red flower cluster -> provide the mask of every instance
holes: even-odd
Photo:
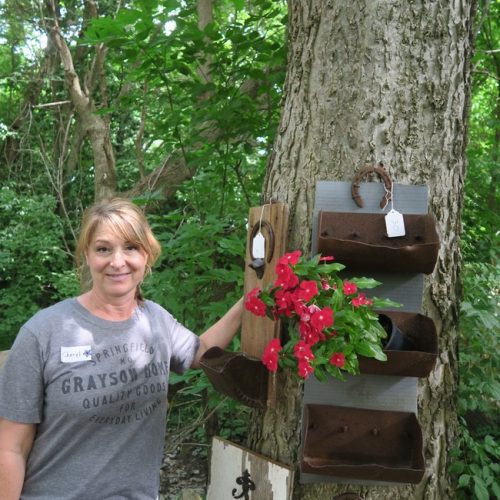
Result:
[[[359,307],[365,305],[372,305],[373,301],[369,299],[366,298],[364,293],[359,293],[358,297],[352,299],[351,304],[355,307]]]
[[[266,305],[258,296],[260,292],[259,288],[255,288],[249,292],[246,299],[245,304],[246,309],[258,316],[266,316]]]
[[[277,278],[273,286],[274,292],[274,304],[270,308],[270,312],[275,319],[281,316],[298,318],[298,329],[300,333],[300,340],[295,346],[293,351],[298,363],[298,373],[303,379],[315,371],[311,363],[315,358],[310,347],[332,334],[324,331],[333,326],[334,320],[333,310],[327,306],[322,308],[310,303],[319,293],[318,281],[312,280],[300,280],[299,276],[295,273],[292,267],[300,261],[301,251],[295,251],[283,255],[278,261],[275,269]],[[245,305],[246,309],[259,316],[265,316],[267,311],[266,304],[260,297],[260,290],[256,288],[247,294]],[[278,340],[274,339],[267,346],[262,358],[264,364],[272,371],[276,371],[281,347]],[[322,290],[330,290],[330,285],[324,280],[320,280],[319,284]]]
[[[380,283],[371,278],[359,278],[343,279],[337,274],[346,267],[337,262],[332,263],[333,257],[316,256],[307,261],[302,260],[300,250],[284,254],[275,266],[276,280],[264,289],[255,288],[246,295],[245,308],[256,315],[276,320],[281,318],[287,325],[287,340],[282,344],[279,338],[271,340],[265,348],[262,361],[269,371],[276,372],[280,367],[292,369],[297,376],[304,379],[312,374],[321,381],[330,376],[342,379],[345,373],[359,374],[358,355],[369,355],[379,360],[385,360],[381,340],[386,335],[373,309],[398,306],[393,301],[375,298],[369,299],[358,290],[365,288],[373,288]]]
[[[255,288],[246,295],[245,308],[257,316],[266,316],[272,320],[281,319],[286,327],[283,344],[279,338],[271,340],[264,349],[262,362],[270,372],[277,372],[280,368],[289,369],[298,377],[305,379],[312,374],[319,380],[324,381],[330,376],[343,380],[346,373],[356,375],[359,371],[358,356],[369,356],[383,362],[388,358],[383,351],[382,340],[387,334],[379,321],[375,308],[382,309],[401,305],[387,299],[381,299],[374,296],[368,299],[359,289],[373,288],[381,284],[372,278],[355,278],[345,279],[338,274],[345,269],[344,265],[334,261],[333,257],[322,257],[318,255],[303,261],[300,250],[282,255],[275,267],[276,280],[264,289]]]
[[[276,372],[278,368],[278,364],[279,354],[282,349],[279,339],[273,339],[267,345],[262,356],[262,361],[269,371]]]

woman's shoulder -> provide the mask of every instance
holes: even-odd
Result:
[[[149,300],[145,300],[141,306],[142,311],[148,316],[160,319],[164,321],[173,322],[177,322],[176,318],[163,306],[153,301]]]
[[[68,315],[72,314],[75,309],[76,298],[68,298],[63,300],[38,311],[30,318],[26,322],[23,326],[28,329],[38,326],[51,323],[55,320],[60,320],[67,317]]]
[[[146,314],[163,315],[165,314],[170,315],[170,314],[164,307],[157,303],[153,301],[149,300],[146,299],[141,305],[140,307]]]

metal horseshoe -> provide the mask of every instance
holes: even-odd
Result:
[[[355,175],[352,184],[351,190],[352,198],[359,208],[363,208],[364,204],[362,197],[359,193],[360,181],[366,175],[370,173],[376,173],[383,181],[386,191],[380,202],[380,207],[383,209],[392,198],[392,182],[390,177],[384,168],[382,163],[380,162],[377,164],[368,165]]]
[[[250,237],[250,256],[252,260],[248,266],[255,270],[256,274],[259,279],[262,279],[265,269],[265,261],[271,262],[273,256],[275,244],[275,240],[274,233],[273,229],[270,223],[264,220],[261,220],[254,225]],[[268,246],[267,259],[259,258],[255,258],[253,254],[252,243],[257,234],[262,228],[266,228],[268,235]]]

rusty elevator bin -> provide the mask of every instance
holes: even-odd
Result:
[[[241,352],[233,352],[225,351],[217,347],[212,347],[206,351],[200,360],[200,365],[203,370],[214,387],[217,391],[238,401],[248,406],[264,408],[266,406],[268,383],[268,371],[260,360],[249,356]]]
[[[414,413],[365,409],[314,404],[310,404],[305,407],[304,420],[304,439],[302,452],[301,471],[316,474],[356,479],[411,483],[417,483],[422,479],[424,472],[423,445],[421,428]]]
[[[433,271],[437,258],[439,247],[439,240],[436,230],[435,218],[431,215],[420,215],[404,214],[406,235],[398,237],[387,237],[384,214],[334,212],[320,211],[317,241],[317,252],[324,256],[333,255],[335,259],[345,265],[349,271],[371,271],[375,270],[396,273],[422,273],[429,274]]]
[[[415,347],[411,350],[383,350],[387,356],[387,361],[377,361],[376,359],[359,356],[359,362],[360,372],[365,374],[419,377],[426,377],[433,369],[437,360],[438,344],[435,325],[432,319],[419,313],[392,311],[377,311],[389,317],[404,336],[411,340],[411,344]]]

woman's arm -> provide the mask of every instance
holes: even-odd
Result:
[[[32,446],[36,430],[36,425],[19,423],[0,418],[0,490],[2,500],[18,500],[21,493],[24,480],[26,461]]]
[[[192,368],[198,368],[201,356],[211,347],[217,346],[223,349],[229,345],[241,326],[241,322],[243,310],[243,297],[231,307],[225,315],[200,336],[200,344],[194,360],[192,364]]]

